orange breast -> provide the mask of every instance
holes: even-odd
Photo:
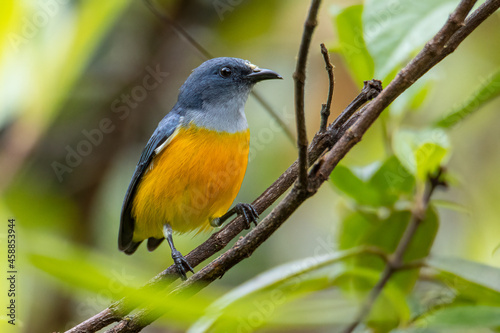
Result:
[[[162,229],[164,224],[169,223],[174,231],[185,232],[210,228],[209,221],[224,214],[229,209],[239,190],[247,167],[249,147],[249,131],[234,133],[225,133],[199,128],[191,124],[188,128],[181,128],[172,140],[153,160],[149,169],[142,179],[134,198],[132,214],[136,220],[133,241],[139,241],[150,237],[163,238]]]

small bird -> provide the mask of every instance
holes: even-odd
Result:
[[[176,105],[159,123],[142,153],[126,193],[122,208],[118,241],[119,249],[127,254],[134,253],[143,240],[147,240],[148,251],[154,251],[166,237],[171,250],[171,255],[182,279],[186,279],[186,273],[194,270],[174,245],[172,235],[174,231],[181,233],[207,230],[211,227],[217,227],[234,214],[242,215],[248,226],[257,222],[258,214],[252,205],[240,203],[229,209],[241,186],[246,170],[248,159],[250,135],[244,109],[249,93],[256,82],[269,79],[283,79],[280,75],[271,70],[259,68],[248,61],[236,58],[221,57],[208,60],[195,69],[181,87]]]

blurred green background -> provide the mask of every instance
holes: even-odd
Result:
[[[193,47],[138,0],[44,0],[3,0],[0,7],[0,216],[3,220],[0,237],[4,254],[8,218],[16,218],[17,244],[17,324],[15,328],[5,323],[4,309],[0,314],[2,332],[40,332],[63,331],[104,309],[121,290],[102,289],[87,291],[80,286],[94,283],[102,273],[121,286],[138,287],[172,263],[169,252],[165,245],[150,254],[144,245],[130,258],[117,250],[117,238],[121,203],[141,151],[158,122],[176,102],[178,89],[193,69],[204,61]],[[158,9],[177,22],[215,56],[229,56],[247,59],[261,67],[275,70],[285,78],[280,82],[265,82],[256,89],[294,132],[293,73],[308,1],[262,1],[166,0],[155,2]],[[500,217],[500,155],[499,150],[500,102],[497,98],[450,131],[451,157],[447,166],[454,178],[451,188],[437,196],[460,205],[460,210],[438,209],[441,224],[431,253],[456,256],[499,267]],[[338,222],[349,204],[332,186],[325,184],[318,194],[300,208],[281,229],[252,256],[227,273],[206,292],[207,296],[219,294],[281,263],[329,252],[337,248]],[[416,128],[440,118],[471,95],[500,64],[500,15],[496,13],[466,40],[457,51],[425,76],[430,85],[417,110],[400,116],[406,127]],[[247,174],[236,202],[251,202],[275,180],[296,158],[295,147],[256,100],[251,96],[245,108],[251,131],[251,151]],[[359,2],[330,0],[323,3],[309,56],[306,90],[306,113],[310,139],[318,129],[320,105],[326,101],[328,82],[319,46],[322,41],[331,49],[338,51],[339,41],[334,18],[339,9]],[[387,129],[379,120],[342,163],[350,167],[366,167],[387,155]],[[336,81],[331,120],[357,95],[362,82],[373,77],[357,77],[349,67],[349,58],[332,52]],[[181,253],[187,253],[207,238],[207,234],[178,236],[175,241]],[[142,89],[146,75],[162,71],[153,89]],[[1,309],[6,303],[7,281],[0,279]],[[0,261],[2,276],[7,269],[6,254]],[[159,332],[164,322],[143,331]],[[84,156],[70,156],[75,149],[84,152]],[[48,263],[43,258],[61,258]],[[75,273],[81,274],[81,281],[75,281]],[[396,104],[391,111],[398,117]],[[173,326],[182,331],[183,325]]]

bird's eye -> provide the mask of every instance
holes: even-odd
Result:
[[[226,78],[230,77],[232,72],[230,68],[228,67],[223,67],[224,68],[220,69],[220,72],[219,73],[221,77]]]

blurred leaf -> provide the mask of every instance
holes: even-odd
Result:
[[[434,206],[454,211],[466,214],[470,214],[472,212],[466,207],[458,203],[446,200],[443,200],[435,199],[431,202],[433,202]]]
[[[410,0],[390,1],[366,0],[363,15],[363,30],[367,47],[375,63],[375,77],[385,81],[390,72],[409,59],[415,51],[423,46],[442,26],[457,4],[457,0],[414,1]]]
[[[3,0],[1,4],[0,17],[0,55],[5,55],[5,50],[11,47],[9,40],[9,36],[11,31],[15,30],[16,20],[17,17],[20,17],[21,5],[19,1],[13,0]],[[1,56],[0,60],[2,60]]]
[[[454,299],[449,304],[453,306],[459,306],[480,305],[500,307],[500,268],[488,266],[479,263],[457,258],[437,257],[432,256],[428,261],[427,265],[439,271],[434,277],[436,280],[440,281],[453,290],[455,294]]]
[[[431,256],[426,263],[430,266],[440,271],[447,272],[476,284],[481,285],[497,292],[500,293],[500,268],[495,267],[459,258],[441,257]]]
[[[430,79],[428,75],[421,78],[417,81],[409,88],[398,97],[390,106],[389,111],[391,116],[395,117],[399,117],[404,115],[408,111],[412,110],[416,110],[422,106],[426,100],[429,93],[434,87],[434,81]]]
[[[473,93],[467,100],[456,107],[443,118],[435,123],[435,127],[450,128],[452,127],[470,115],[478,110],[486,104],[500,95],[500,69],[499,69],[488,77],[481,83],[480,88]]]
[[[342,165],[338,165],[331,174],[330,178],[335,187],[355,200],[358,204],[367,205],[378,205],[379,201],[379,194],[376,189],[356,176],[350,169]]]
[[[339,248],[342,250],[353,248],[364,242],[363,241],[363,238],[368,230],[372,228],[375,223],[380,223],[377,215],[369,213],[359,211],[355,211],[350,214],[344,217],[340,226],[338,244],[339,242]]]
[[[321,293],[316,293],[307,297],[299,299],[276,309],[275,314],[269,319],[269,326],[278,326],[282,331],[287,329],[295,331],[303,326],[306,331],[311,329],[312,326],[331,325],[340,325],[344,326],[348,325],[351,319],[355,316],[358,309],[356,303],[343,297],[338,293],[325,291]]]
[[[390,156],[372,177],[369,182],[379,192],[379,196],[381,201],[381,205],[393,205],[400,197],[403,194],[412,195],[414,190],[415,179],[405,168],[395,156]]]
[[[44,255],[32,252],[28,257],[34,266],[60,280],[72,287],[89,291],[101,297],[108,298],[110,302],[127,296],[131,305],[138,306],[145,303],[162,312],[165,318],[178,323],[189,323],[194,321],[204,313],[205,309],[213,300],[215,294],[208,292],[198,295],[168,295],[166,289],[159,286],[146,289],[137,289],[131,285],[132,277],[125,273],[112,268],[106,259],[87,253],[82,249],[72,246],[68,246],[65,252],[54,255]]]
[[[403,234],[411,218],[411,211],[393,211],[389,217],[381,219],[374,215],[358,212],[351,214],[342,221],[342,228],[339,234],[339,241],[342,249],[361,246],[375,246],[382,249],[387,253],[393,253]],[[428,255],[432,246],[439,226],[438,217],[434,209],[431,206],[428,210],[425,218],[420,225],[407,250],[404,257],[405,262],[411,261],[424,258]],[[399,272],[393,279],[395,284],[399,286],[403,291],[409,293],[412,289],[418,277],[418,269]],[[348,260],[349,266],[369,268],[381,272],[386,265],[383,261],[365,257],[355,257]],[[364,282],[354,280],[349,282],[349,288],[357,289],[358,291],[365,292],[374,286],[364,284]]]
[[[483,328],[500,326],[500,307],[476,306],[456,306],[452,307],[447,307],[437,310],[429,315],[419,319],[415,324],[417,326],[421,326],[429,328],[458,328],[462,329],[467,328]]]
[[[405,167],[409,171],[417,177],[415,178],[422,183],[426,181],[428,175],[434,173],[440,165],[446,162],[450,146],[448,138],[446,134],[443,130],[436,129],[426,130],[417,131],[405,130],[397,131],[393,138],[393,145],[394,153]]]
[[[375,207],[384,206],[392,206],[399,200],[401,195],[405,195],[412,194],[414,185],[414,178],[401,164],[395,156],[390,156],[383,164],[378,167],[368,181],[365,181],[359,177],[350,169],[342,165],[337,166],[332,173],[330,178],[334,187],[353,199],[360,205],[367,205]]]
[[[74,229],[79,221],[78,210],[73,201],[66,194],[59,191],[54,187],[49,185],[47,179],[41,178],[34,174],[27,174],[11,185],[4,195],[6,204],[16,217],[25,226],[31,230],[36,231],[51,231],[56,234],[62,234],[66,236]],[[29,209],[25,206],[29,201]],[[43,215],[43,219],[39,218]]]
[[[377,299],[370,313],[367,324],[378,331],[386,332],[395,327],[401,322],[406,322],[410,317],[410,311],[406,301],[405,293],[399,287],[395,280],[391,278],[388,282]],[[354,291],[354,294],[361,302],[365,300],[367,294],[379,280],[381,272],[378,270],[360,266],[348,269],[336,278],[335,284],[354,287],[351,291]],[[356,287],[349,284],[356,280]],[[360,285],[364,286],[363,291],[358,288]]]
[[[374,68],[374,63],[366,47],[365,42],[363,37],[362,18],[363,5],[354,5],[345,8],[341,8],[337,6],[332,6],[331,9],[333,20],[337,30],[338,45],[332,50],[341,54],[354,80],[358,86],[363,87],[363,80],[369,80],[373,78]]]
[[[269,0],[264,2],[260,1],[214,1],[212,7],[219,16],[220,22],[217,27],[218,35],[231,43],[243,44],[268,32],[276,22],[276,16],[280,14],[279,11],[281,7],[281,1],[277,0]],[[223,56],[220,53],[215,56]],[[255,23],[257,18],[258,24]]]
[[[206,332],[212,330],[214,326],[217,322],[225,324],[225,329],[229,329],[233,324],[228,321],[228,314],[235,313],[242,313],[242,306],[234,306],[238,303],[252,307],[265,301],[271,303],[273,308],[295,299],[298,293],[310,292],[325,288],[330,284],[324,275],[317,276],[309,273],[339,262],[345,259],[362,253],[363,249],[352,249],[346,251],[338,252],[317,257],[303,259],[282,265],[271,270],[263,273],[239,286],[220,298],[211,305],[207,314],[201,318],[190,328],[189,332]],[[285,285],[285,290],[280,288]],[[317,283],[322,279],[323,283]],[[250,308],[245,311],[252,311]],[[222,327],[218,327],[219,332]]]

